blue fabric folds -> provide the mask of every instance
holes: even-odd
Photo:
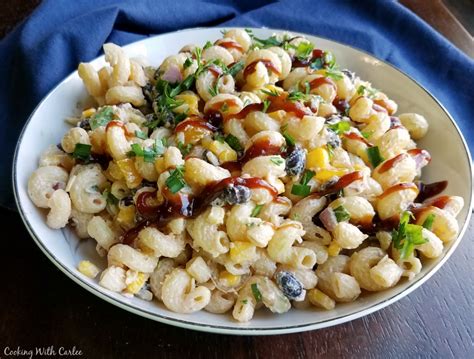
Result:
[[[2,154],[0,164],[0,206],[15,208],[10,177],[13,151],[22,127],[35,106],[51,89],[76,68],[79,61],[89,61],[99,55],[103,43],[109,41],[123,45],[151,35],[192,27],[217,26],[264,26],[304,32],[325,37],[361,48],[395,65],[416,79],[437,97],[451,113],[462,129],[471,147],[474,146],[474,130],[470,123],[474,120],[474,62],[406,8],[394,1],[292,0],[282,1],[258,0],[144,0],[140,1],[80,0],[44,0],[31,16],[0,42],[0,119],[1,123],[0,140]]]

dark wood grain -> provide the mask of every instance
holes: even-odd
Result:
[[[88,358],[129,358],[136,357],[185,358],[193,356],[200,358],[243,358],[290,357],[294,358],[315,357],[414,357],[467,358],[474,353],[472,345],[474,326],[473,298],[474,294],[474,278],[471,274],[474,257],[473,225],[447,264],[418,290],[391,306],[364,318],[331,328],[298,334],[263,337],[236,337],[195,332],[177,328],[154,322],[129,313],[99,299],[75,284],[54,267],[36,246],[24,228],[18,215],[10,212],[2,211],[1,222],[4,228],[15,228],[15,234],[1,239],[8,244],[8,250],[0,251],[0,262],[2,266],[2,287],[0,299],[0,346],[33,348],[47,346],[80,348]]]
[[[304,358],[308,357],[335,358],[412,358],[417,357],[448,358],[474,358],[473,340],[474,330],[474,278],[472,271],[474,260],[474,228],[472,223],[459,247],[443,268],[418,290],[391,306],[364,318],[331,328],[298,334],[266,337],[236,337],[193,332],[154,322],[129,313],[103,301],[81,288],[56,269],[34,244],[17,214],[0,209],[0,224],[12,234],[3,233],[0,260],[2,278],[0,294],[0,358],[13,358],[5,356],[3,350],[7,346],[13,349],[20,347],[26,350],[36,347],[75,347],[83,352],[83,358],[189,358]],[[8,7],[0,7],[0,35],[24,17],[38,1],[9,1]],[[428,11],[421,1],[411,1],[411,9],[422,16]],[[436,27],[441,25],[428,15],[426,20]],[[454,42],[455,29],[445,35]]]
[[[399,0],[402,4],[414,12],[447,38],[460,49],[474,59],[474,41],[472,36],[450,10],[442,0],[432,0],[428,1],[424,0]],[[467,18],[474,19],[474,15],[472,3],[465,5],[465,13]],[[457,7],[451,6],[455,11],[459,12],[463,4],[457,3]]]

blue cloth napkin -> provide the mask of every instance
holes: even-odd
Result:
[[[186,28],[222,25],[227,27],[234,26],[272,27],[304,32],[332,39],[361,48],[395,65],[416,79],[437,97],[451,113],[462,129],[471,147],[474,146],[474,127],[470,125],[474,119],[474,62],[465,55],[415,15],[398,3],[390,1],[351,1],[291,0],[285,1],[255,0],[209,0],[205,1],[181,0],[112,1],[106,0],[44,0],[31,16],[0,42],[0,119],[2,127],[0,134],[1,157],[0,168],[0,206],[15,208],[10,177],[13,152],[19,134],[30,113],[42,98],[67,75],[77,68],[78,62],[91,60],[99,55],[103,43],[109,41],[122,45],[153,35]]]

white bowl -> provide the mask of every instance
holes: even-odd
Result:
[[[27,180],[37,166],[39,155],[48,145],[58,143],[68,128],[63,119],[79,113],[87,97],[83,84],[75,71],[48,94],[33,112],[22,132],[16,150],[13,169],[13,181],[16,200],[21,215],[25,224],[36,243],[51,261],[70,278],[92,293],[126,310],[157,321],[186,328],[216,333],[264,335],[306,331],[335,325],[367,315],[396,301],[413,291],[438,271],[458,245],[467,227],[471,213],[472,191],[471,158],[465,141],[456,124],[441,104],[429,93],[413,80],[396,68],[361,51],[333,41],[306,35],[319,48],[330,50],[335,54],[338,64],[354,71],[362,78],[372,82],[375,87],[382,89],[399,104],[399,113],[414,112],[424,115],[430,121],[430,132],[420,143],[420,147],[426,148],[433,157],[432,163],[424,170],[423,179],[428,182],[449,179],[449,184],[446,193],[463,197],[466,205],[458,217],[461,230],[458,238],[450,243],[440,258],[425,262],[421,272],[412,282],[404,281],[392,289],[364,296],[352,303],[338,305],[334,311],[324,311],[315,309],[301,310],[292,309],[289,313],[279,315],[263,310],[258,311],[254,319],[248,324],[238,324],[228,315],[217,315],[203,311],[193,314],[183,314],[173,313],[157,302],[147,302],[136,298],[130,299],[102,288],[95,281],[84,276],[75,269],[80,260],[88,259],[105,267],[105,261],[97,256],[93,239],[79,241],[70,229],[52,230],[45,225],[45,212],[35,207],[27,195]],[[220,28],[193,29],[166,34],[150,38],[125,46],[125,50],[129,56],[145,56],[152,65],[158,65],[167,56],[178,52],[181,47],[190,43],[203,44],[208,40],[214,41],[221,36]],[[263,29],[253,29],[258,37],[268,37],[277,30]],[[92,62],[96,69],[105,64],[102,56]]]

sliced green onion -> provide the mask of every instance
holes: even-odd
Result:
[[[259,204],[261,205],[256,205],[254,209],[252,210],[251,217],[257,217],[260,212],[263,206],[263,204]]]
[[[328,126],[328,128],[337,133],[337,134],[341,134],[346,132],[350,130],[351,126],[349,122],[345,121],[340,121],[340,122]]]
[[[342,205],[334,209],[333,210],[334,213],[338,222],[341,222],[350,220],[351,217],[349,213],[345,208],[346,207],[342,206]]]
[[[238,138],[231,134],[228,134],[225,138],[225,142],[227,142],[232,149],[239,152],[243,150],[243,149]]]
[[[89,161],[91,152],[91,145],[77,143],[73,152],[72,155],[74,158],[79,159],[85,161]]]
[[[252,285],[251,283],[251,289],[254,297],[257,301],[261,301],[262,299],[262,295],[258,288],[258,287],[257,283],[253,283]]]
[[[306,170],[303,175],[301,180],[300,181],[301,184],[306,185],[308,184],[310,180],[314,177],[315,173],[315,172],[310,170]]]
[[[434,220],[436,216],[436,215],[432,213],[430,214],[429,214],[423,223],[422,226],[426,229],[431,231],[433,224]]]
[[[300,196],[306,196],[310,194],[311,187],[307,185],[299,184],[293,184],[291,191],[292,194]]]
[[[177,167],[170,175],[167,179],[165,183],[166,185],[172,193],[176,193],[181,189],[186,186],[186,183],[184,179],[183,171],[182,167]]]
[[[384,160],[380,153],[378,146],[375,146],[367,148],[366,153],[367,151],[368,158],[370,162],[374,168],[384,161]]]

